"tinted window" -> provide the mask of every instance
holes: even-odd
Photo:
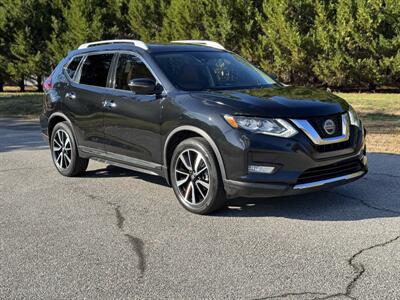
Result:
[[[80,62],[82,58],[83,57],[80,56],[73,58],[68,65],[68,68],[67,66],[66,71],[68,75],[71,79],[73,79]]]
[[[133,79],[144,78],[149,78],[155,80],[153,76],[147,67],[139,58],[134,55],[128,54],[121,54],[118,60],[115,82],[115,89],[129,90],[128,82]]]
[[[80,83],[90,85],[102,87],[106,87],[107,82],[107,78],[113,56],[113,54],[100,54],[98,55],[89,55],[84,62],[82,68],[80,80]]]
[[[175,52],[154,54],[153,56],[160,67],[174,85],[183,90],[203,90],[214,89],[218,90],[229,89],[239,89],[269,87],[277,83],[262,72],[240,57],[226,52],[212,51],[203,51],[201,52]]]

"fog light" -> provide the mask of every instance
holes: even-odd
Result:
[[[255,173],[265,173],[270,174],[274,172],[275,171],[275,167],[271,166],[267,166],[253,165],[249,165],[248,168],[248,172]]]

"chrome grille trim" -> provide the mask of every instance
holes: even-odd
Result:
[[[294,186],[293,189],[297,190],[298,189],[304,189],[318,187],[327,184],[345,180],[349,180],[354,178],[359,177],[365,174],[367,172],[363,171],[359,171],[354,173],[342,176],[337,177],[308,183],[300,184]]]
[[[314,144],[319,145],[323,145],[336,143],[343,142],[349,140],[350,136],[349,118],[347,112],[342,115],[342,135],[336,137],[328,138],[321,138],[321,137],[313,126],[309,122],[308,120],[302,119],[289,119],[300,129],[311,139]]]

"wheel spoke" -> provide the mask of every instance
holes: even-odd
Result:
[[[196,182],[200,184],[208,190],[209,188],[209,183],[206,182],[202,180],[199,180]]]
[[[193,167],[190,153],[192,152],[189,150],[187,151],[188,155],[188,163],[189,161],[190,170],[193,170]]]
[[[57,138],[54,138],[54,142],[53,140],[55,146],[56,146],[60,148],[61,148],[61,144],[55,139]]]
[[[189,173],[185,172],[182,171],[177,169],[176,172],[177,173],[187,176],[189,176]]]
[[[198,176],[199,175],[206,170],[207,170],[207,167],[205,167],[203,168],[195,174]]]
[[[177,185],[178,187],[185,183],[186,183],[189,178],[189,176],[188,174],[185,178],[177,181]]]
[[[195,158],[194,170],[197,174],[198,170],[198,169],[202,161],[203,161],[202,158],[201,154],[197,153],[196,160]]]
[[[192,190],[191,188],[192,194],[192,198],[191,200],[192,204],[195,204],[196,202],[195,190],[193,182],[191,182]]]
[[[64,156],[66,160],[66,164],[67,162],[66,166],[70,166],[69,165],[71,161],[70,157],[65,153],[64,152]]]
[[[190,163],[187,162],[185,157],[183,152],[180,157],[180,160],[183,164],[185,168],[189,171],[191,170],[191,168]]]
[[[62,157],[62,153],[60,153],[56,159],[56,163],[60,166],[61,160],[59,163],[59,161]]]
[[[60,141],[61,146],[63,146],[64,145],[63,140],[61,136],[61,131],[58,131],[56,137],[57,138],[58,138],[59,143]]]
[[[187,184],[186,192],[184,197],[186,201],[189,201],[188,198],[190,194],[192,187],[192,182],[189,182],[188,186]]]
[[[203,198],[203,200],[204,200],[206,196],[203,192],[199,185],[198,181],[197,180],[195,184],[197,188],[197,189],[200,193]]]
[[[61,153],[60,164],[61,168],[65,168],[63,167],[64,163],[64,155],[62,151]]]

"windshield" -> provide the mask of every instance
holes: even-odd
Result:
[[[208,51],[202,51],[200,52],[177,52],[159,53],[153,54],[153,57],[163,71],[169,79],[177,88],[188,91],[211,90],[242,89],[269,87],[278,84],[265,74],[237,55],[226,52]]]

